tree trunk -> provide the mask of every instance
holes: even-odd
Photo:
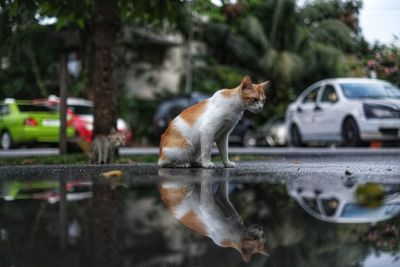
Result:
[[[94,124],[93,137],[100,134],[107,135],[110,131],[111,128],[116,126],[117,116],[117,110],[116,87],[113,78],[113,46],[116,34],[119,28],[119,20],[118,1],[102,0],[94,0],[94,11],[93,18],[94,22],[95,54],[94,85]]]
[[[93,21],[87,21],[89,22],[85,25],[85,29],[81,30],[80,34],[82,42],[81,50],[82,52],[82,69],[85,74],[88,78],[86,82],[84,91],[83,96],[88,99],[93,101],[95,93],[94,90],[94,80],[95,58],[95,45],[94,34]]]

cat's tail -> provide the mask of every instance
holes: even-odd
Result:
[[[160,150],[160,154],[158,162],[158,166],[161,167],[167,167],[187,168],[191,166],[191,164],[190,164],[193,160],[193,154],[194,154],[192,146],[188,148],[178,148],[162,147]]]

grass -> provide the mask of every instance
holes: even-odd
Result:
[[[6,166],[29,165],[67,165],[84,164],[88,164],[88,156],[82,153],[74,154],[46,156],[26,157],[8,158],[4,158],[0,159],[0,166]],[[156,163],[158,159],[158,155],[141,155],[139,156],[122,156],[117,159],[113,162],[119,164],[142,163]],[[270,158],[263,156],[241,155],[231,155],[231,160],[236,161],[263,160]],[[221,161],[219,156],[213,156],[213,162],[219,162]]]
[[[28,165],[66,165],[85,164],[89,164],[88,158],[85,154],[79,153],[81,154],[73,154],[50,156],[21,157],[13,158],[6,158],[0,159],[0,166]],[[138,156],[120,157],[116,159],[114,163],[122,164],[135,163],[155,163],[157,160],[157,156]]]

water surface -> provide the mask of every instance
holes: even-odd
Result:
[[[158,169],[138,166],[123,170],[123,175],[118,177],[102,177],[101,173],[110,169],[92,168],[82,170],[78,168],[25,168],[3,173],[0,180],[0,267],[40,266],[248,266],[400,266],[400,180],[382,177],[378,179],[347,176],[317,177],[304,175],[286,176],[275,173],[264,173],[255,177],[224,169],[211,170],[191,169]],[[265,240],[262,247],[268,254],[255,253],[247,264],[237,248],[225,247],[206,235],[198,226],[178,218],[174,207],[184,202],[184,194],[166,195],[162,188],[172,188],[177,192],[194,192],[191,197],[206,208],[213,205],[220,208],[211,209],[212,215],[204,215],[203,225],[214,225],[216,218],[241,220],[244,229],[251,225],[259,225],[262,229]],[[217,196],[219,190],[227,193],[227,200]]]

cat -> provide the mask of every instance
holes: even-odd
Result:
[[[161,137],[158,165],[161,167],[192,167],[215,168],[215,164],[211,160],[211,149],[215,140],[223,163],[226,168],[232,168],[236,166],[235,162],[230,161],[228,155],[228,142],[229,134],[243,115],[244,110],[248,110],[254,113],[261,112],[266,98],[264,92],[265,88],[269,85],[269,81],[258,84],[253,84],[249,76],[245,76],[239,86],[233,89],[223,89],[216,92],[213,96],[190,107],[181,112],[176,118],[172,120],[167,128]]]
[[[254,253],[258,253],[266,256],[267,254],[264,249],[264,231],[262,227],[258,225],[244,226],[241,218],[230,201],[228,193],[228,171],[225,171],[224,177],[216,183],[214,175],[216,171],[205,169],[197,169],[195,173],[191,172],[183,173],[182,172],[176,173],[171,169],[159,169],[159,175],[163,178],[172,179],[174,180],[163,180],[160,185],[160,193],[163,201],[174,216],[185,226],[201,235],[210,237],[217,245],[224,247],[230,247],[236,249],[240,253],[242,258],[245,262],[249,262]],[[201,183],[191,183],[186,180],[195,174],[201,177]],[[213,193],[213,185],[217,185],[216,191]]]
[[[114,156],[115,148],[125,145],[125,134],[118,132],[113,128],[112,128],[109,135],[105,136],[106,135],[96,135],[90,147],[89,154],[89,159],[91,164],[108,164],[112,162]]]

